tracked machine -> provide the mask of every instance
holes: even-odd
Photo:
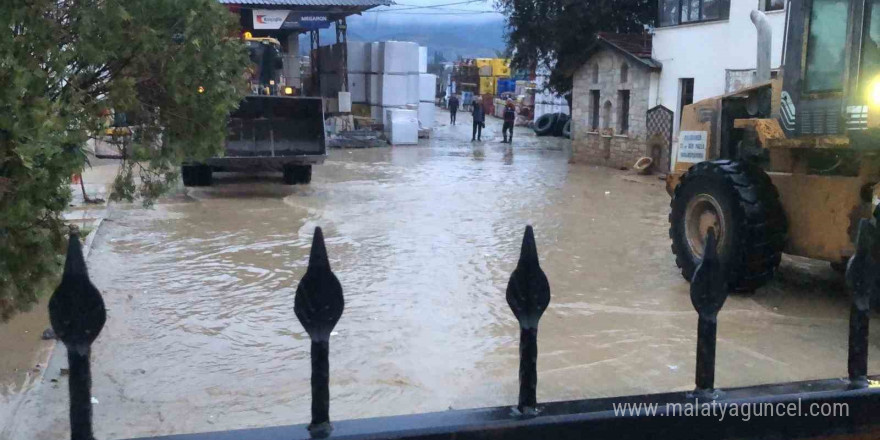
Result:
[[[686,106],[682,113],[678,160],[666,183],[671,196],[670,231],[673,251],[683,276],[689,281],[701,259],[707,233],[714,229],[718,242],[718,251],[726,266],[731,291],[751,292],[771,280],[783,253],[828,261],[836,268],[843,268],[854,250],[858,221],[869,217],[880,200],[880,12],[880,0],[791,0],[788,5],[782,69],[771,79],[769,26],[761,11],[751,12],[759,40],[757,82],[752,86],[724,96],[707,99]]]

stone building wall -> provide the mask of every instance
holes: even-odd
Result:
[[[574,161],[618,168],[631,168],[640,157],[649,156],[646,135],[646,113],[648,109],[651,80],[651,70],[643,64],[611,49],[598,50],[575,74],[573,88],[572,146]],[[630,91],[629,125],[626,133],[621,133],[619,91],[626,90]],[[599,90],[599,130],[592,128],[592,99],[594,90]],[[627,81],[622,82],[621,74],[626,63]],[[610,103],[610,111],[605,109]]]

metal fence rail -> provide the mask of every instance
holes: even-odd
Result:
[[[694,391],[545,403],[537,403],[537,333],[539,321],[550,302],[549,282],[540,267],[533,228],[526,228],[519,260],[506,291],[507,301],[520,326],[519,404],[511,406],[334,422],[330,422],[329,349],[330,333],[344,312],[343,288],[331,269],[321,228],[315,230],[308,268],[295,293],[294,312],[311,338],[312,392],[311,424],[158,437],[165,440],[290,440],[314,438],[356,439],[598,439],[815,438],[880,438],[880,385],[867,375],[869,310],[880,283],[880,237],[875,220],[861,220],[855,254],[846,273],[853,297],[850,321],[848,377],[718,390],[714,383],[717,316],[727,297],[724,261],[717,256],[714,230],[708,233],[703,259],[691,283],[691,300],[698,314],[695,385]],[[67,348],[69,361],[70,423],[72,440],[93,440],[91,399],[90,348],[105,323],[106,315],[100,292],[90,283],[77,232],[71,233],[64,275],[49,304],[50,319],[55,332]]]

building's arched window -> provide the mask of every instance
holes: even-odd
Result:
[[[628,75],[629,77],[629,67],[627,63],[623,63],[620,68],[620,80],[623,85],[629,81]]]
[[[604,103],[602,111],[602,125],[603,129],[607,129],[611,128],[612,104],[609,100]]]
[[[596,85],[599,81],[599,67],[598,63],[593,64],[592,73],[592,83]]]

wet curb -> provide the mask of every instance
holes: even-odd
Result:
[[[23,404],[31,394],[44,385],[49,371],[51,370],[53,378],[57,379],[61,378],[61,368],[65,367],[66,355],[62,352],[63,344],[57,339],[45,349],[45,353],[38,358],[38,363],[45,366],[33,376],[29,383],[25,382],[19,391],[4,397],[0,396],[0,409],[9,409],[4,414],[0,411],[0,415],[5,415],[6,419],[0,421],[0,437],[7,432]],[[91,251],[93,243],[107,214],[105,210],[104,215],[93,220],[90,231],[83,242],[83,255],[86,262]],[[109,202],[104,202],[104,208],[109,208]]]
[[[47,356],[40,358],[40,364],[45,365],[45,368],[42,368],[39,374],[34,377],[33,382],[30,388],[26,390],[22,390],[19,394],[24,394],[37,386],[43,382],[47,372],[59,361],[54,361],[57,357],[55,354],[59,351],[59,347],[63,344],[57,338],[51,348],[47,350]],[[83,256],[85,261],[88,262],[88,258],[90,254],[94,240],[97,235],[106,216],[105,212],[105,216],[95,219],[92,225],[92,229],[83,241]],[[109,207],[109,203],[105,203],[105,207]],[[58,367],[59,375],[60,377],[60,367]]]

